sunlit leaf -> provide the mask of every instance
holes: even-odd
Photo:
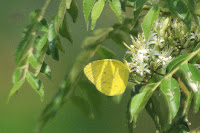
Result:
[[[180,92],[179,85],[175,79],[171,78],[167,79],[168,78],[165,78],[161,80],[161,84],[160,88],[163,93],[165,96],[167,100],[170,111],[170,122],[172,122],[172,121],[175,117],[179,109],[180,103]]]
[[[42,101],[44,100],[44,88],[43,84],[38,78],[34,76],[35,75],[30,72],[27,72],[26,75],[27,80],[33,88],[40,96]]]
[[[106,1],[102,0],[98,0],[94,5],[93,9],[92,10],[91,17],[92,21],[91,28],[93,30],[96,24],[97,19],[99,18],[103,10],[105,3],[104,2]]]
[[[181,55],[177,57],[170,62],[167,67],[167,73],[171,72],[171,71],[183,62],[188,56],[188,54],[183,54],[185,55]]]
[[[61,26],[59,32],[61,36],[66,38],[67,39],[72,43],[73,43],[73,42],[70,29],[69,28],[67,22],[67,20],[66,15],[63,20],[63,23],[62,28]]]
[[[14,85],[9,94],[8,101],[10,100],[10,99],[13,95],[14,94],[18,91],[23,84],[24,84],[25,78],[24,79],[18,80],[18,81],[14,83]]]
[[[168,5],[169,11],[183,21],[187,26],[189,29],[191,26],[191,17],[190,10],[189,10],[187,5],[185,1],[183,0],[166,0],[166,1]]]
[[[151,83],[153,84],[148,84],[144,89],[144,91],[140,93],[135,95],[132,99],[130,104],[131,104],[129,111],[130,109],[130,117],[131,115],[130,121],[134,121],[135,125],[137,123],[137,119],[144,108],[149,99],[153,93],[152,89],[158,84],[155,83]]]
[[[17,68],[14,73],[12,79],[14,85],[17,81],[19,81],[21,74],[21,69]]]
[[[159,14],[159,8],[157,6],[153,6],[148,12],[145,16],[142,23],[142,28],[146,39],[148,39],[149,34],[154,23],[157,18],[158,18]]]
[[[121,5],[120,0],[111,0],[109,4],[112,10],[114,11],[118,18],[120,22],[122,22],[122,18]]]
[[[83,0],[83,10],[85,19],[87,26],[87,30],[88,28],[89,21],[88,18],[89,20],[89,15],[92,9],[95,2],[95,0]]]
[[[62,27],[63,20],[66,12],[66,9],[69,9],[71,4],[71,1],[73,0],[62,0],[60,4],[60,6],[58,12],[58,22],[60,26],[58,27]]]
[[[27,38],[24,38],[17,47],[16,49],[15,58],[16,64],[18,65],[24,54],[29,44],[32,39],[32,36],[31,36]]]

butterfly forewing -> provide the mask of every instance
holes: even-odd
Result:
[[[105,94],[110,96],[122,94],[125,90],[128,80],[129,72],[128,68],[121,62],[117,60],[109,59],[103,59],[105,60],[100,60],[90,63],[84,68],[84,72],[87,77],[96,87],[99,91]]]

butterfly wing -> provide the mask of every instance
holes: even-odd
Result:
[[[122,94],[124,92],[127,85],[129,73],[129,71],[126,65],[125,65],[121,62],[117,60],[111,59],[103,59],[105,60],[100,60],[90,63],[84,68],[84,72],[87,77],[96,87],[99,91],[105,94],[110,96]]]

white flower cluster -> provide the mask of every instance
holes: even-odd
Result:
[[[142,77],[145,77],[153,73],[152,72],[152,71],[156,71],[159,67],[165,68],[168,63],[172,60],[172,57],[170,55],[172,51],[166,48],[164,48],[161,50],[160,51],[160,46],[164,46],[163,45],[164,40],[159,37],[155,32],[153,35],[152,33],[148,40],[145,39],[144,34],[139,34],[137,38],[134,39],[131,35],[132,41],[132,45],[130,45],[130,47],[125,44],[129,49],[127,52],[127,55],[131,55],[130,60],[131,58],[131,62],[127,61],[127,63],[131,71],[131,72],[135,72],[137,74]]]
[[[148,80],[154,73],[159,74],[165,74],[161,72],[165,72],[167,66],[172,60],[174,58],[182,54],[186,53],[190,53],[195,44],[200,41],[200,26],[196,27],[194,23],[193,25],[192,23],[191,32],[188,32],[188,30],[187,26],[175,19],[165,18],[161,19],[157,19],[155,22],[151,32],[147,40],[142,32],[140,35],[139,33],[138,37],[134,37],[134,38],[131,36],[132,43],[129,47],[128,45],[124,43],[124,44],[128,49],[127,53],[126,54],[126,60],[131,72],[136,75],[140,76],[142,79],[146,79]]]

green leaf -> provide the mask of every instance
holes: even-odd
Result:
[[[12,96],[17,92],[24,83],[25,79],[23,79],[16,81],[14,84],[14,85],[9,94],[8,101],[9,101]]]
[[[38,65],[37,60],[37,59],[35,55],[31,55],[29,58],[29,62],[35,70],[37,67],[37,63]]]
[[[44,62],[43,62],[40,72],[47,76],[49,79],[52,79],[51,72],[51,70],[49,66]]]
[[[133,7],[134,11],[135,11],[143,7],[143,5],[148,1],[146,0],[136,0],[134,4],[134,9]]]
[[[133,119],[135,124],[137,123],[137,119],[140,114],[144,108],[149,99],[153,93],[152,89],[158,84],[154,83],[151,83],[153,84],[148,84],[141,93],[135,95],[132,99],[130,105],[131,103],[130,108],[130,121],[133,121]]]
[[[195,21],[198,26],[199,24],[199,23],[197,15],[195,12],[196,8],[196,1],[194,0],[186,0],[188,7],[191,13],[194,18]]]
[[[58,12],[58,23],[60,26],[58,27],[62,27],[63,20],[66,12],[66,9],[69,9],[71,4],[71,1],[73,0],[62,0],[60,4],[60,6]]]
[[[84,99],[78,96],[72,96],[74,97],[70,98],[71,102],[75,105],[78,107],[76,108],[78,108],[87,116],[92,119],[94,119],[94,114],[93,114],[89,105],[87,101]]]
[[[36,53],[37,61],[37,66],[35,74],[35,76],[39,76],[38,75],[40,71],[45,57],[47,49],[48,46],[47,41],[48,34],[47,33],[44,35],[43,36],[40,40],[37,47],[37,55]]]
[[[78,85],[79,85],[79,86],[85,97],[86,97],[90,104],[96,112],[100,115],[102,111],[102,99],[101,95],[97,90],[94,85],[89,82],[87,81],[89,80],[81,80]]]
[[[85,39],[82,45],[83,48],[92,47],[94,45],[98,44],[99,43],[107,37],[108,37],[109,33],[114,29],[112,28],[106,28],[102,29],[98,29],[95,33],[94,31],[94,36],[88,37]]]
[[[18,65],[22,58],[25,52],[25,51],[27,48],[29,44],[32,39],[32,34],[30,37],[26,38],[23,39],[17,47],[16,49],[15,58],[16,64]]]
[[[44,52],[47,53],[45,52],[47,51],[43,51],[43,49],[47,43],[48,39],[48,33],[47,33],[45,34],[44,34],[38,42],[36,46],[37,50],[36,52],[36,56],[37,58],[42,57],[40,56],[44,54]]]
[[[168,78],[165,78],[161,80],[161,86],[160,88],[162,92],[165,96],[167,100],[170,112],[170,117],[169,115],[170,120],[170,124],[172,121],[175,117],[179,109],[180,103],[180,92],[179,85],[175,79],[171,78],[167,79]]]
[[[194,109],[195,113],[198,113],[200,105],[200,88],[197,93],[194,94]]]
[[[169,132],[172,133],[186,133],[190,132],[190,129],[184,125],[177,125],[173,127],[172,126],[172,130],[171,128]]]
[[[55,27],[55,22],[56,18],[57,17],[53,18],[50,24],[48,34],[49,48],[52,53],[55,49],[56,47],[56,41],[57,35]]]
[[[61,43],[60,37],[58,36],[56,41],[56,45],[59,50],[64,53],[65,53],[65,51]]]
[[[189,10],[187,5],[185,1],[183,0],[166,0],[166,1],[168,5],[169,11],[184,22],[187,26],[190,30],[191,24],[191,17],[190,10]]]
[[[111,50],[103,46],[101,46],[98,50],[97,52],[101,59],[114,59],[116,57],[115,53]]]
[[[67,11],[70,15],[72,18],[74,23],[75,23],[78,17],[78,4],[77,6],[76,0],[72,0],[71,4],[70,9],[67,9]]]
[[[169,124],[169,115],[170,111],[169,108],[168,103],[164,95],[161,91],[157,90],[156,90],[151,97],[148,102],[146,106],[145,107],[148,112],[150,115],[155,124],[157,130],[161,130],[162,129],[164,131],[168,128]]]
[[[26,75],[27,80],[33,88],[40,96],[42,101],[44,100],[44,88],[43,84],[38,78],[34,76],[35,75],[30,72],[27,72]]]
[[[198,68],[193,64],[188,64],[188,67],[191,73],[192,73],[191,78],[193,81],[199,81],[200,83],[200,72]]]
[[[188,56],[188,54],[183,54],[185,55],[181,55],[177,57],[170,62],[167,67],[167,73],[171,72],[171,71],[182,63]]]
[[[32,11],[29,16],[29,21],[32,23],[34,23],[39,16],[41,11],[39,8],[38,10]]]
[[[83,0],[83,10],[85,19],[87,26],[87,30],[88,28],[89,21],[88,18],[89,20],[89,15],[92,9],[95,2],[95,0]]]
[[[21,74],[21,69],[17,68],[14,73],[12,79],[14,85],[17,81],[19,81]]]
[[[158,18],[159,14],[159,10],[158,6],[153,6],[145,16],[142,23],[142,28],[146,39],[148,39],[149,34],[154,23],[157,18]]]
[[[49,28],[47,20],[44,18],[41,20],[39,20],[41,21],[36,24],[36,29],[41,31],[48,32],[48,28]]]
[[[66,38],[67,39],[72,43],[73,43],[72,36],[71,37],[71,32],[67,23],[67,20],[66,15],[64,18],[62,28],[61,26],[59,32],[61,36]]]
[[[98,0],[95,4],[92,10],[91,17],[92,21],[91,28],[93,30],[96,24],[97,19],[99,18],[103,10],[104,6],[105,5],[104,0]]]
[[[111,0],[109,4],[112,10],[114,11],[118,18],[120,22],[122,22],[122,18],[121,5],[120,0]]]
[[[53,50],[55,51],[52,51],[52,57],[54,60],[59,61],[59,51],[57,47]]]

